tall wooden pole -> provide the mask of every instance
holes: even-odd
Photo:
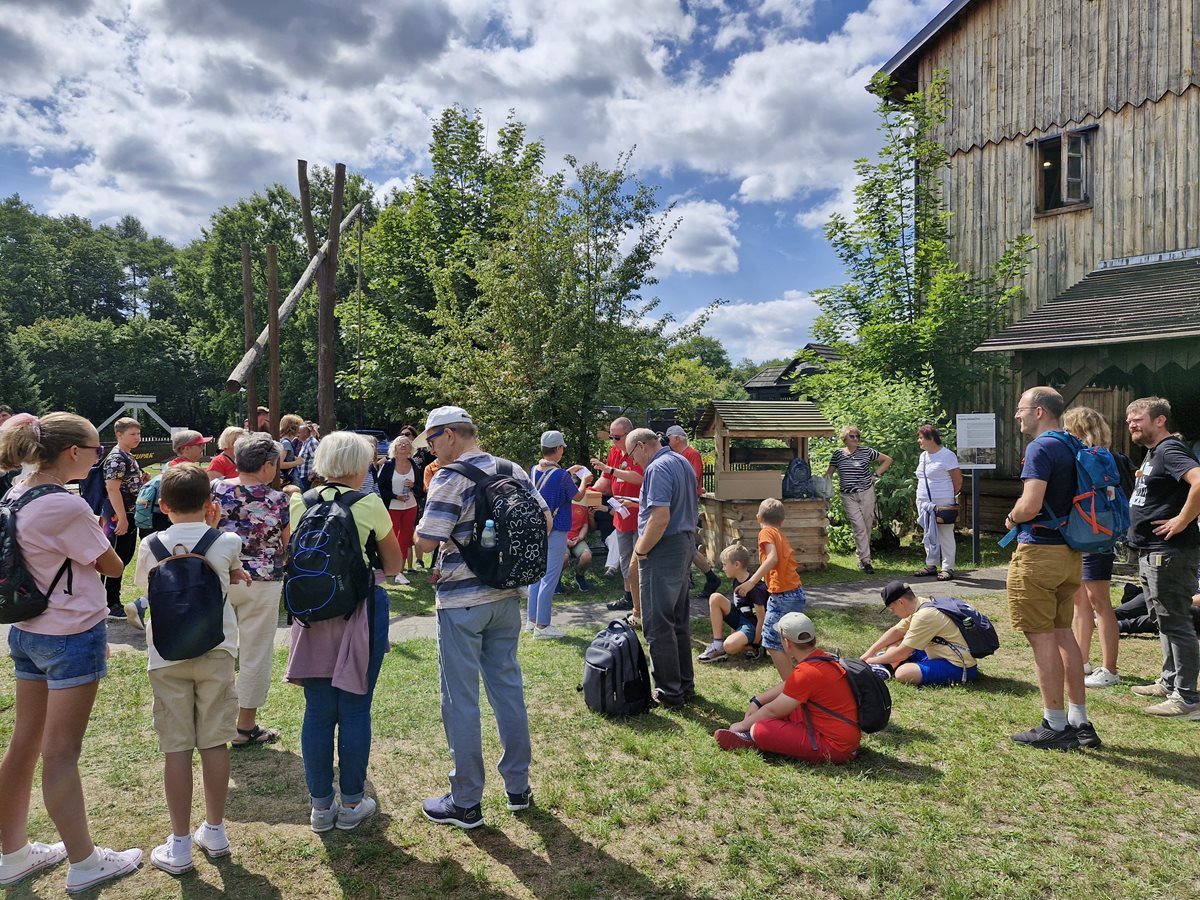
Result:
[[[278,272],[278,249],[276,244],[267,244],[268,305],[269,385],[270,429],[274,437],[279,438],[279,424],[281,409],[280,386],[279,303]]]
[[[245,350],[248,351],[253,347],[255,338],[253,302],[253,284],[250,245],[242,242],[241,247],[245,334]],[[246,386],[247,420],[250,424],[251,430],[257,430],[257,410],[258,402],[255,375],[252,368],[248,374],[245,382]]]
[[[336,427],[335,351],[336,329],[335,311],[336,301],[336,279],[345,179],[345,165],[339,162],[336,166],[329,229],[329,251],[317,274],[317,281],[319,296],[318,321],[318,423],[323,434],[331,433]]]

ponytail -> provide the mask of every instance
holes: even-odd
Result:
[[[62,452],[72,446],[82,446],[90,443],[94,429],[88,420],[72,413],[62,412],[52,412],[40,418],[27,412],[15,415],[0,425],[0,471],[15,469],[26,463],[40,467],[57,459]]]

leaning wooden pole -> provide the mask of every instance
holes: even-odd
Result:
[[[252,272],[251,251],[249,243],[241,243],[241,248],[244,313],[245,348],[248,353],[254,345],[253,277]],[[253,367],[251,366],[246,383],[247,420],[252,431],[257,429],[257,390]]]
[[[269,360],[269,389],[270,431],[274,437],[279,438],[279,424],[281,408],[280,387],[280,357],[278,263],[278,247],[274,244],[267,244],[267,301]]]
[[[340,237],[338,224],[341,219],[344,194],[345,174],[345,164],[337,163],[335,173],[329,231],[330,237],[330,248],[317,274],[317,284],[319,295],[318,320],[318,374],[317,395],[318,421],[322,434],[331,433],[336,427],[335,345],[336,341],[336,278]]]
[[[280,306],[279,324],[282,328],[292,315],[299,301],[314,279],[318,268],[325,259],[330,247],[328,239],[312,257],[306,269]],[[264,327],[254,344],[246,353],[227,378],[226,390],[231,393],[235,393],[241,389],[248,375],[268,345],[268,329]],[[362,212],[362,206],[358,203],[342,221],[338,230],[339,235],[347,231]]]

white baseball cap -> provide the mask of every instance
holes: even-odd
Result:
[[[780,638],[786,638],[794,643],[809,643],[815,640],[815,628],[812,621],[806,614],[798,612],[789,612],[780,618],[776,626]]]
[[[428,448],[428,437],[430,433],[440,427],[455,424],[474,424],[471,417],[463,408],[456,406],[444,406],[433,409],[429,414],[426,421],[424,430],[413,442],[414,449]]]

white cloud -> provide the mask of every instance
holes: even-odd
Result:
[[[735,234],[738,218],[736,211],[717,202],[704,200],[690,200],[676,204],[671,218],[679,220],[676,230],[666,245],[657,265],[660,276],[673,272],[712,274],[736,272],[738,268],[737,249],[740,243]]]
[[[768,359],[789,357],[810,340],[810,331],[819,311],[811,296],[801,291],[788,290],[779,298],[761,302],[739,301],[720,306],[710,317],[702,328],[703,333],[721,341],[732,361],[748,358],[759,361]],[[687,325],[696,320],[698,314],[693,314],[681,324]]]

